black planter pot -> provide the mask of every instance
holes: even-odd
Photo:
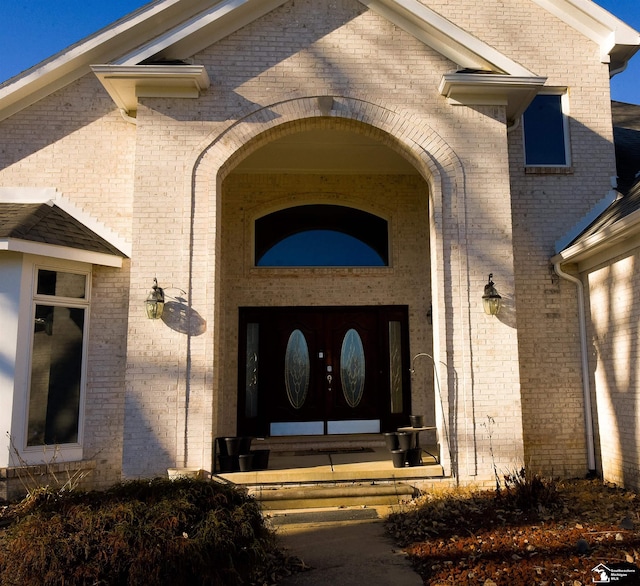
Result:
[[[408,450],[415,447],[415,433],[409,432],[399,432],[398,435],[399,449],[407,451]]]
[[[218,456],[219,464],[219,468],[221,473],[226,473],[235,472],[239,471],[239,456],[220,455]]]
[[[393,450],[399,449],[398,436],[396,432],[384,433],[386,446],[388,450],[392,451]]]
[[[240,441],[239,454],[241,455],[245,454],[249,454],[251,450],[252,439],[254,439],[252,437],[242,436],[244,437],[240,437]]]
[[[241,472],[248,472],[252,470],[252,465],[254,456],[251,454],[241,454],[239,457],[239,468]]]
[[[226,437],[224,439],[226,446],[226,451],[229,456],[237,456],[240,454],[241,442],[241,437]]]
[[[216,440],[217,453],[221,456],[225,456],[225,457],[229,455],[227,451],[226,443],[225,438],[221,437],[217,437]]]
[[[270,450],[268,449],[261,449],[257,450],[252,450],[251,452],[253,455],[253,470],[264,470],[268,469]]]
[[[408,451],[399,449],[391,452],[392,456],[392,460],[394,468],[401,468],[405,467],[407,452]]]
[[[413,428],[419,428],[424,427],[424,416],[422,415],[410,415],[410,423]]]
[[[422,464],[422,448],[413,448],[407,451],[407,460],[408,466],[418,466]]]

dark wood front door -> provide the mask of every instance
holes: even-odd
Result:
[[[360,433],[375,433],[396,427],[403,422],[409,411],[409,388],[407,344],[407,312],[405,307],[289,307],[285,308],[242,308],[240,312],[240,342],[238,414],[239,433],[250,435],[310,435]]]

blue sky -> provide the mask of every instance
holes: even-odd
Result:
[[[2,16],[0,20],[0,54],[4,55],[0,62],[0,83],[89,35],[128,13],[148,3],[144,0],[4,0],[2,4]],[[616,76],[612,81],[612,99],[640,105],[640,52],[633,59],[625,72]],[[596,0],[599,4],[636,29],[640,31],[640,0]]]

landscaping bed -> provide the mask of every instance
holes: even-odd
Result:
[[[2,507],[0,519],[0,582],[3,586],[90,585],[215,585],[272,584],[298,562],[286,557],[279,548],[273,532],[266,527],[258,503],[237,488],[215,482],[184,479],[173,480],[158,479],[125,483],[103,492],[68,492],[43,489],[34,491],[22,502]]]
[[[387,527],[390,534],[405,550],[426,585],[481,585],[485,586],[546,585],[581,586],[606,578],[595,570],[615,570],[620,578],[615,584],[640,584],[640,502],[636,494],[596,480],[578,480],[563,482],[554,482],[528,476],[523,470],[507,477],[494,491],[471,491],[462,489],[426,495],[418,499],[408,508],[389,517]]]

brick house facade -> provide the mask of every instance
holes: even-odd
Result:
[[[609,94],[609,74],[622,67],[640,45],[638,34],[588,0],[467,0],[461,3],[419,0],[255,1],[159,0],[0,87],[0,213],[44,202],[67,220],[36,236],[30,214],[0,231],[0,296],[5,364],[0,390],[7,438],[0,443],[0,469],[39,463],[55,451],[57,460],[94,466],[93,485],[105,486],[120,479],[163,474],[168,467],[194,466],[211,471],[214,439],[254,424],[244,408],[247,334],[241,327],[244,308],[314,308],[319,316],[341,307],[378,316],[377,308],[403,308],[402,382],[394,392],[389,324],[376,321],[380,400],[364,415],[315,414],[295,422],[330,424],[366,420],[368,433],[379,433],[411,412],[425,413],[428,424],[437,427],[444,473],[466,483],[490,483],[494,471],[526,463],[546,473],[580,476],[592,467],[586,426],[575,288],[550,270],[555,243],[608,193],[615,167]],[[370,214],[385,221],[389,256],[382,266],[260,267],[256,259],[257,220],[300,206],[333,206]],[[36,440],[36,340],[59,331],[47,328],[48,306],[82,312],[82,354],[71,418],[77,434],[60,444],[53,415],[40,415],[54,431]],[[523,114],[537,95],[561,96],[569,158],[561,164],[536,164],[525,159]],[[154,276],[168,296],[163,320],[147,320],[143,304]],[[269,383],[262,386],[255,430],[272,432],[278,428]],[[490,272],[504,303],[498,316],[484,314],[481,297]],[[85,276],[84,296],[70,297],[60,288],[68,274]],[[402,406],[394,410],[385,399],[397,390]],[[46,275],[56,274],[56,285],[46,290]],[[300,442],[311,443],[319,438],[302,432]]]

